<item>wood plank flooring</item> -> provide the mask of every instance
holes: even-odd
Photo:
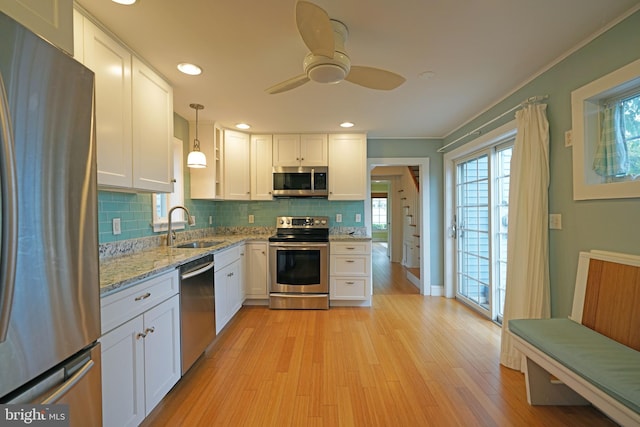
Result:
[[[406,280],[402,266],[377,260],[374,267],[374,295],[372,308],[332,308],[327,311],[270,310],[264,307],[243,307],[217,338],[204,355],[142,424],[148,426],[610,426],[615,425],[593,407],[532,407],[527,404],[523,374],[499,366],[500,328],[454,300],[437,297],[424,297]]]

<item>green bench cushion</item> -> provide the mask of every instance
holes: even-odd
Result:
[[[535,346],[549,356],[636,412],[640,412],[640,352],[630,348],[569,319],[515,319],[509,321],[509,330],[516,335]]]

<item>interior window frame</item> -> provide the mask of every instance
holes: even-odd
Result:
[[[165,211],[162,216],[158,214],[157,207],[160,198],[166,198],[164,205],[167,210],[170,206],[184,205],[184,190],[183,141],[175,137],[173,139],[173,168],[174,174],[173,193],[154,193],[152,196],[152,212],[153,216],[152,223],[153,232],[166,232],[168,229],[168,218]],[[186,228],[186,221],[183,209],[176,209],[172,215],[172,229],[177,230]]]
[[[602,104],[606,101],[636,89],[640,89],[640,59],[639,59],[583,86],[573,91],[571,95],[572,121],[573,173],[573,196],[574,200],[630,198],[640,197],[640,179],[632,180],[605,182],[594,172],[592,166],[596,148],[600,133],[600,122],[599,118]]]

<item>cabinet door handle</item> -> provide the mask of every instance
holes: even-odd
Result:
[[[139,333],[136,335],[136,339],[145,338],[146,336],[146,334],[144,333]]]
[[[140,301],[145,299],[151,296],[151,293],[148,292],[143,295],[139,296],[135,298],[135,301]]]
[[[155,327],[153,326],[149,328],[147,328],[144,332],[145,336],[150,333],[154,333],[155,331]]]
[[[227,277],[231,277],[235,274],[232,272],[230,273],[229,274],[228,272]]]

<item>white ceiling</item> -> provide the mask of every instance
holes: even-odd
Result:
[[[403,75],[408,80],[395,91],[375,91],[346,82],[335,85],[323,85],[311,82],[291,91],[275,95],[265,93],[265,88],[302,73],[302,62],[307,50],[297,31],[294,12],[296,0],[139,0],[135,6],[121,6],[106,0],[76,0],[81,5],[169,80],[174,89],[174,110],[189,121],[196,118],[190,103],[202,103],[206,108],[199,113],[200,120],[212,120],[230,128],[239,122],[251,123],[253,133],[300,132],[340,132],[339,123],[346,120],[357,123],[351,131],[367,132],[370,137],[443,137],[516,89],[550,64],[640,4],[635,0],[312,0],[333,18],[344,22],[350,31],[346,46],[352,63],[386,69]],[[205,70],[201,76],[184,76],[176,70],[177,63],[185,61],[197,63]],[[430,79],[419,79],[418,74],[432,70],[436,75]]]

